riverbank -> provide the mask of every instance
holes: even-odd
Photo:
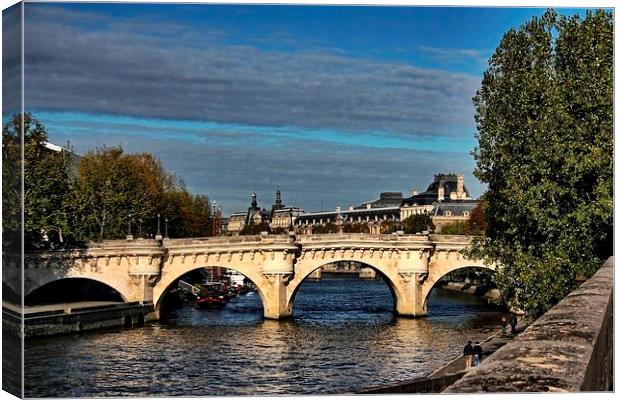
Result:
[[[398,394],[421,393],[440,393],[475,367],[465,368],[465,356],[460,356],[424,377],[406,381],[396,384],[388,385],[367,389],[356,394]],[[527,328],[527,323],[522,320],[517,324],[515,333],[511,333],[509,328],[505,330],[500,330],[480,343],[483,349],[482,365],[488,357],[513,339]]]
[[[24,307],[24,337],[29,338],[43,336],[81,332],[107,328],[142,326],[147,321],[154,320],[154,308],[152,303],[145,303],[135,302],[129,303],[92,301],[94,302],[84,302],[64,303]],[[4,329],[20,334],[21,315],[18,307],[9,303],[3,303],[3,315]]]
[[[483,285],[477,285],[465,282],[440,281],[437,285],[437,288],[469,294],[479,297],[483,297],[493,302],[501,302],[502,298],[499,289]]]

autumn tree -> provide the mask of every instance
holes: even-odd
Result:
[[[133,236],[154,236],[157,229],[157,214],[160,214],[160,231],[163,235],[167,219],[169,237],[185,237],[208,236],[211,231],[211,215],[209,199],[204,195],[192,195],[186,189],[184,183],[165,171],[160,161],[149,153],[127,154],[119,147],[104,148],[88,152],[81,160],[77,170],[74,197],[74,202],[77,208],[75,225],[81,229],[84,237],[94,240],[121,238],[127,234],[131,220]]]
[[[475,175],[488,186],[484,208],[486,220],[485,238],[476,249],[477,253],[500,266],[494,277],[505,298],[534,317],[543,313],[576,287],[575,276],[582,274],[589,277],[612,252],[613,208],[613,14],[607,11],[588,11],[585,17],[560,17],[551,9],[540,18],[534,18],[519,28],[507,31],[490,60],[480,88],[474,98],[478,145],[474,153],[477,165]]]
[[[483,235],[486,230],[486,218],[484,213],[484,209],[483,205],[485,200],[484,195],[479,204],[470,212],[469,220],[468,218],[467,223],[467,234],[474,235]]]

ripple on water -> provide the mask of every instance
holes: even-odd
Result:
[[[26,393],[27,397],[161,396],[254,395],[350,393],[371,386],[407,380],[427,374],[457,356],[466,340],[482,340],[499,327],[501,315],[484,302],[466,295],[434,290],[429,301],[429,317],[419,319],[394,318],[392,298],[386,284],[381,281],[367,281],[335,276],[321,281],[304,283],[297,294],[292,321],[263,320],[259,296],[239,296],[220,310],[198,310],[183,308],[164,316],[160,322],[135,329],[28,340],[26,344]]]

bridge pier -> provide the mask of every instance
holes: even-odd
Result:
[[[271,274],[265,274],[268,282],[267,287],[263,289],[261,294],[263,298],[264,317],[270,319],[284,319],[292,316],[292,304],[289,304],[287,292],[289,279],[291,274],[287,273],[273,273]]]
[[[406,273],[399,273],[401,279],[399,283],[400,288],[396,292],[395,307],[396,315],[410,317],[421,317],[427,315],[427,310],[425,302],[425,297],[423,291],[423,282],[427,274],[425,273],[408,272]]]

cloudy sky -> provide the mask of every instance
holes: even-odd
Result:
[[[69,141],[79,154],[103,146],[122,145],[127,152],[151,152],[161,159],[167,169],[183,179],[192,193],[205,193],[222,205],[225,215],[248,207],[251,191],[257,191],[260,206],[269,207],[279,184],[285,204],[303,207],[307,211],[344,207],[377,198],[380,191],[401,191],[408,194],[412,188],[425,189],[436,172],[462,172],[474,197],[485,189],[473,176],[474,161],[470,154],[476,144],[472,100],[489,58],[505,31],[543,13],[544,9],[506,8],[371,7],[94,4],[63,4],[27,3],[25,17],[25,105],[47,128],[51,142],[63,145]],[[11,79],[19,64],[11,56],[10,38],[18,34],[9,12],[4,12],[4,91],[15,90],[20,82]],[[3,118],[17,107],[4,95]]]

